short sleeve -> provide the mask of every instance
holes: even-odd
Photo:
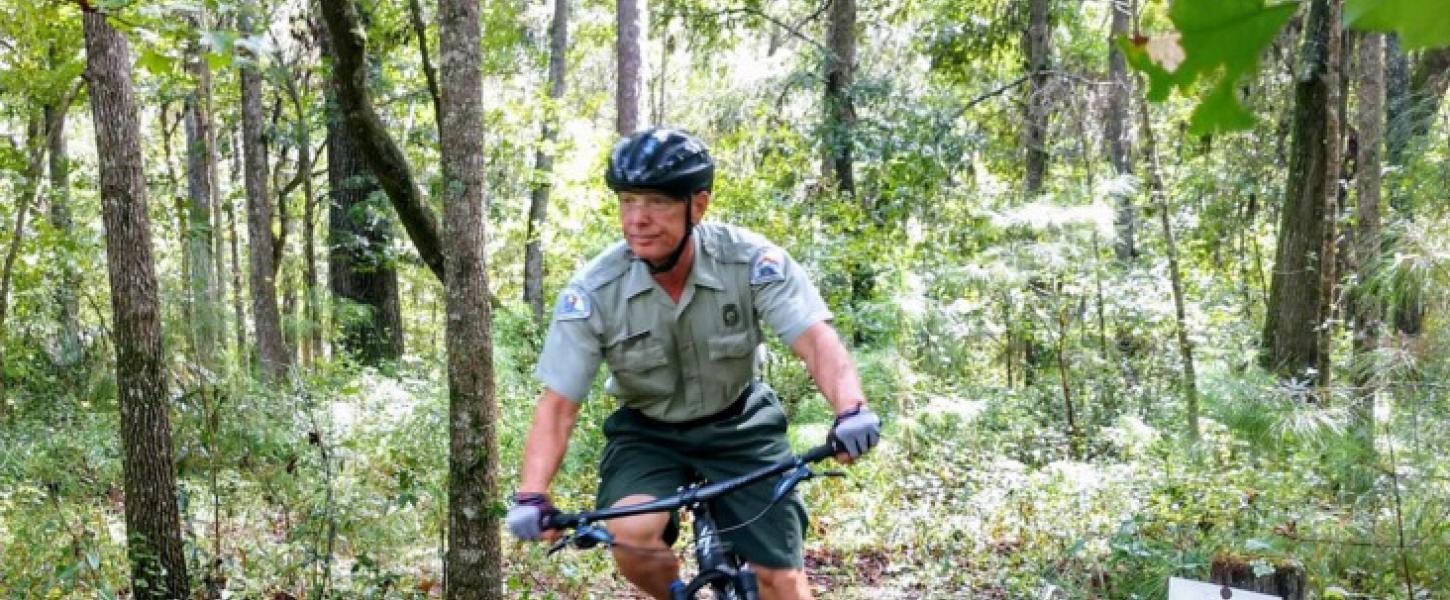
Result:
[[[831,319],[832,315],[821,296],[801,265],[795,261],[782,249],[772,246],[766,246],[759,251],[751,262],[750,281],[756,311],[785,345],[789,346],[808,328],[816,323]]]
[[[571,285],[562,291],[554,309],[553,315],[535,371],[536,376],[542,384],[576,403],[584,402],[602,360],[602,354],[596,330],[600,318],[590,296],[579,287]]]

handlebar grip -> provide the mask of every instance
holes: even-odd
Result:
[[[833,456],[837,453],[834,442],[829,442],[815,447],[800,455],[800,459],[806,463],[814,463]]]
[[[569,513],[555,512],[543,516],[542,521],[543,530],[560,530],[578,526],[578,514]]]

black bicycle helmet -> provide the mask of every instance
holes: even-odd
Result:
[[[712,189],[715,165],[702,141],[686,132],[670,128],[648,128],[622,139],[613,147],[605,177],[606,183],[612,191],[637,190],[657,191],[685,201],[698,191]]]

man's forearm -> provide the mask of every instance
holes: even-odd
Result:
[[[798,337],[792,345],[793,352],[802,359],[817,386],[838,414],[852,408],[865,401],[858,374],[847,350],[832,327],[823,321],[813,325]]]
[[[553,391],[547,389],[537,403],[531,427],[526,440],[520,480],[519,492],[546,493],[563,460],[571,433],[578,416],[578,405]]]

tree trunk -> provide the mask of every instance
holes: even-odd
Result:
[[[242,286],[242,270],[240,266],[240,242],[235,203],[229,198],[225,204],[225,215],[228,222],[231,285],[232,289],[233,329],[236,346],[236,354],[241,370],[248,371],[250,363],[250,355],[246,343],[246,322]],[[234,190],[241,177],[241,143],[234,124],[231,134],[232,163],[230,177],[231,184]]]
[[[1386,39],[1386,103],[1385,155],[1389,165],[1401,171],[1408,166],[1408,159],[1416,145],[1424,140],[1432,126],[1450,82],[1450,48],[1428,50],[1422,53],[1412,69],[1408,55],[1400,49],[1397,36],[1389,35]],[[1392,312],[1396,330],[1403,335],[1416,336],[1423,330],[1424,308],[1418,293],[1397,294]],[[1397,219],[1413,220],[1415,210],[1410,195],[1399,186],[1391,185],[1389,203]]]
[[[1370,281],[1381,259],[1381,146],[1383,142],[1385,87],[1385,61],[1384,34],[1366,33],[1361,36],[1358,57],[1359,82],[1357,92],[1357,196],[1354,236],[1354,263],[1361,283]],[[1354,325],[1353,344],[1356,360],[1354,379],[1357,391],[1354,406],[1357,428],[1364,439],[1372,439],[1374,428],[1373,399],[1375,394],[1372,356],[1378,346],[1383,309],[1382,300],[1363,287],[1354,293],[1350,304],[1351,318]]]
[[[242,109],[248,222],[249,260],[249,282],[258,360],[263,376],[274,381],[282,378],[290,367],[289,354],[283,339],[275,284],[274,243],[270,195],[268,189],[268,163],[263,139],[265,124],[263,118],[261,76],[256,62],[241,67]],[[251,34],[251,17],[247,13],[256,10],[255,2],[248,1],[242,7],[241,29],[247,36]],[[254,62],[262,60],[260,56],[252,56]]]
[[[546,108],[542,130],[540,147],[536,153],[535,181],[531,196],[527,234],[523,297],[524,301],[532,309],[536,322],[543,323],[545,318],[545,307],[543,285],[544,270],[542,246],[542,229],[547,217],[547,209],[551,191],[554,148],[557,137],[559,108],[558,103],[566,90],[565,71],[567,63],[569,0],[555,0],[553,21],[550,30],[549,95],[551,101]]]
[[[1339,116],[1338,112],[1339,54],[1338,0],[1313,0],[1304,45],[1304,71],[1297,80],[1289,172],[1279,230],[1275,264],[1262,343],[1261,364],[1282,376],[1306,379],[1321,377],[1322,335],[1326,335],[1325,321],[1324,282],[1334,264],[1328,229],[1332,229],[1339,167]]]
[[[214,270],[215,259],[212,255],[214,227],[211,221],[215,182],[215,150],[212,144],[210,107],[211,85],[210,70],[199,46],[192,49],[187,69],[196,81],[196,90],[186,98],[184,119],[187,144],[188,220],[186,253],[188,257],[188,280],[192,311],[192,341],[199,365],[212,374],[218,370],[217,354],[221,329],[220,307]]]
[[[48,107],[46,109],[46,121],[52,129],[49,133],[49,173],[51,181],[49,216],[52,226],[62,241],[62,258],[58,260],[59,278],[55,299],[60,327],[59,352],[55,366],[69,379],[74,375],[68,369],[79,362],[81,354],[78,293],[81,275],[74,260],[75,228],[71,211],[71,201],[69,181],[69,161],[64,135],[66,107]]]
[[[1242,557],[1221,556],[1214,559],[1210,567],[1210,580],[1214,583],[1248,591],[1270,594],[1286,600],[1306,600],[1308,596],[1308,582],[1304,568],[1287,564],[1274,566],[1273,572],[1259,576],[1259,568],[1252,560]]]
[[[131,87],[129,48],[124,38],[99,13],[88,11],[82,13],[86,46],[87,70],[96,138],[114,324],[119,411],[121,422],[128,555],[132,566],[132,593],[139,599],[181,599],[189,596],[186,564],[183,555],[168,410],[168,398],[161,334],[160,311],[150,229],[136,105]]]
[[[616,0],[616,50],[617,82],[616,97],[617,109],[616,130],[622,136],[627,136],[640,128],[639,117],[642,89],[641,76],[643,57],[641,46],[643,33],[643,12],[642,0]]]
[[[27,218],[31,207],[39,190],[39,180],[44,166],[43,162],[47,145],[43,139],[45,135],[44,111],[32,113],[26,136],[29,155],[9,243],[0,268],[0,415],[4,412],[7,402],[7,388],[4,376],[6,360],[5,350],[6,324],[8,313],[10,289],[14,265],[22,245]]]
[[[856,32],[857,8],[855,0],[835,0],[831,1],[828,40],[830,54],[826,57],[825,82],[826,131],[825,140],[825,179],[833,180],[839,190],[851,198],[856,194],[853,164],[853,130],[856,119],[852,97],[856,59]]]
[[[401,323],[398,277],[387,251],[393,237],[391,220],[384,205],[373,199],[379,187],[340,115],[330,115],[328,122],[328,147],[329,205],[328,231],[329,284],[337,306],[334,312],[334,321],[339,330],[341,347],[365,364],[375,365],[384,360],[395,360],[402,355],[404,348]]]
[[[403,152],[396,144],[372,106],[366,83],[366,39],[353,0],[320,0],[319,4],[334,56],[333,81],[345,122],[374,175],[387,194],[421,258],[440,281],[445,279],[444,260],[437,220],[414,181],[412,171]]]
[[[1107,154],[1117,176],[1123,179],[1134,172],[1130,154],[1130,137],[1131,119],[1129,103],[1134,96],[1133,82],[1128,76],[1125,57],[1114,40],[1129,35],[1130,10],[1125,0],[1115,0],[1111,3],[1112,15],[1109,42],[1109,72],[1112,85],[1108,93],[1107,108],[1104,124],[1104,135]],[[1132,193],[1118,190],[1115,194],[1116,213],[1115,224],[1117,238],[1114,244],[1114,254],[1119,263],[1127,263],[1136,258],[1138,251],[1136,243],[1137,223]]]
[[[1167,190],[1162,179],[1146,98],[1140,104],[1140,125],[1150,193],[1156,200],[1169,263],[1169,272],[1175,310],[1176,332],[1183,374],[1181,383],[1185,399],[1188,440],[1194,444],[1200,440],[1199,415],[1199,394],[1197,389],[1194,347],[1188,333],[1185,295],[1175,237],[1170,220],[1171,210]]]
[[[1030,84],[1027,92],[1024,139],[1023,143],[1026,150],[1026,167],[1024,185],[1026,195],[1030,197],[1040,193],[1048,170],[1047,129],[1050,116],[1050,91],[1051,29],[1050,0],[1029,0],[1029,20],[1024,42],[1026,47],[1027,69]]]
[[[439,0],[440,47],[451,49],[442,54],[440,74],[443,122],[440,139],[444,188],[447,323],[445,332],[449,367],[450,427],[448,548],[444,566],[447,598],[496,600],[503,597],[499,514],[493,507],[499,500],[497,423],[499,416],[495,398],[486,256],[487,239],[483,181],[484,158],[479,6],[478,0]]]

